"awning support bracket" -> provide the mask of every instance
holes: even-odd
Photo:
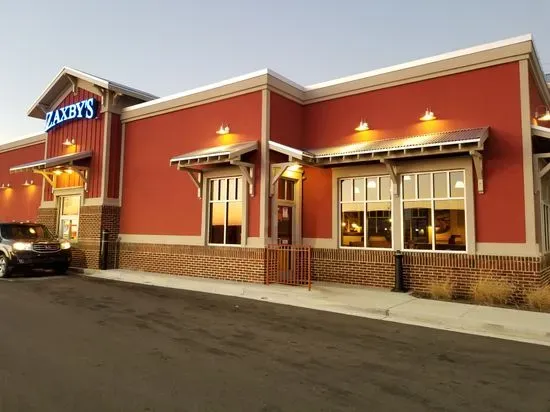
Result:
[[[284,163],[280,163],[272,164],[271,171],[272,169],[272,175],[270,189],[270,196],[273,196],[275,194],[276,186],[278,181],[287,169],[295,164],[294,162],[286,162]],[[276,173],[274,173],[274,169],[278,169]]]
[[[470,154],[472,158],[477,179],[477,183],[478,193],[482,194],[484,193],[484,189],[483,166],[483,157],[480,152],[475,150],[470,150]]]
[[[254,164],[240,161],[241,160],[230,160],[230,164],[238,166],[243,176],[246,180],[249,186],[249,195],[254,198]]]
[[[73,94],[76,94],[77,90],[77,79],[74,77],[70,75],[67,75],[67,77],[70,82],[72,86],[72,90]]]
[[[202,190],[203,172],[200,170],[182,167],[183,166],[179,166],[178,169],[181,170],[185,171],[189,176],[196,187],[197,189],[197,196],[198,198],[202,198]]]

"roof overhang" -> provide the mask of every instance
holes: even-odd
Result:
[[[11,167],[9,170],[10,173],[27,172],[31,172],[42,171],[55,168],[59,166],[69,166],[74,164],[74,162],[87,159],[92,157],[92,151],[86,151],[84,152],[72,153],[64,155],[46,159],[39,160]]]
[[[177,166],[178,170],[186,171],[197,188],[198,198],[202,197],[203,184],[202,186],[204,168],[212,165],[227,164],[237,166],[240,170],[242,175],[246,180],[249,186],[249,194],[254,197],[254,164],[241,161],[241,156],[258,149],[258,141],[245,142],[208,148],[196,150],[185,154],[173,157],[170,161],[170,166]]]
[[[531,132],[533,136],[536,136],[548,139],[550,139],[550,128],[542,127],[543,126],[532,125],[531,128]]]
[[[253,151],[258,148],[258,141],[253,141],[251,142],[246,142],[207,148],[194,151],[174,157],[170,159],[170,165],[172,166],[176,165],[180,168],[187,168],[197,166],[203,166],[222,163],[230,163],[231,161],[240,160],[240,157],[245,154]]]
[[[478,152],[484,150],[484,144],[489,134],[489,127],[465,129],[398,138],[372,141],[348,145],[310,150],[306,151],[289,147],[275,142],[269,142],[270,149],[289,156],[289,161],[297,161],[301,163],[324,167],[352,163],[374,161],[381,161],[438,155],[458,154],[462,153],[469,154],[473,151]]]
[[[65,66],[48,85],[43,92],[32,105],[27,112],[27,116],[44,119],[45,114],[63,93],[70,88],[75,89],[78,79],[89,83],[102,89],[111,91],[137,99],[144,102],[158,98],[151,94],[96,76],[74,69]]]

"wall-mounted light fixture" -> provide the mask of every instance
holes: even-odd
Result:
[[[9,183],[5,184],[3,182],[0,186],[0,190],[5,190],[11,187]]]
[[[225,135],[229,133],[230,131],[230,129],[228,125],[226,124],[221,124],[219,129],[215,132],[219,135]]]
[[[63,146],[71,147],[69,146],[74,146],[75,144],[75,139],[73,139],[69,140],[67,137],[63,143],[62,142]]]
[[[68,167],[68,168],[64,170],[64,172],[70,175],[74,173],[74,170],[72,168]]]
[[[62,174],[63,174],[63,170],[61,169],[57,169],[53,170],[53,173],[58,176]]]
[[[427,108],[424,114],[419,120],[424,121],[428,121],[435,120],[436,118],[436,117],[433,111],[432,111],[428,108]]]
[[[34,184],[33,180],[30,180],[30,181],[26,179],[24,183],[23,182],[22,186],[30,186]]]
[[[550,121],[550,111],[548,107],[546,106],[538,106],[540,107],[544,107],[544,112],[543,114],[539,114],[538,109],[537,107],[537,111],[535,113],[535,118],[539,121]]]
[[[363,120],[361,120],[359,124],[355,129],[356,132],[361,132],[369,130],[369,126],[367,122]]]

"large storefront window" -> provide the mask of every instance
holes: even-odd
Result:
[[[60,198],[60,211],[59,232],[59,236],[64,239],[73,240],[78,240],[79,224],[79,216],[81,199],[81,195],[73,195],[71,196],[64,196]]]
[[[464,171],[444,171],[440,172],[411,174],[402,176],[403,235],[404,249],[441,250],[466,251],[465,206],[465,180]]]
[[[211,244],[241,244],[242,228],[242,200],[241,196],[242,186],[242,179],[239,177],[230,177],[232,178],[213,179],[209,181],[209,238],[208,242]]]
[[[389,175],[379,177],[365,177],[342,179],[340,183],[340,240],[340,246],[349,247],[392,248],[391,213],[391,181]]]

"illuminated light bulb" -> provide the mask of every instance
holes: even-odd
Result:
[[[362,120],[361,120],[359,124],[355,129],[355,131],[360,132],[369,130],[369,126],[368,123]]]
[[[30,182],[26,179],[24,183],[21,185],[26,186],[30,186],[34,184],[33,180],[30,180]]]
[[[436,117],[434,113],[428,109],[427,108],[425,114],[421,117],[420,118],[421,121],[426,121],[435,120],[436,118]]]
[[[545,113],[537,118],[538,121],[550,121],[550,110],[547,108]]]
[[[71,146],[75,145],[75,141],[74,139],[70,140],[67,138],[62,144],[65,146]]]
[[[218,130],[215,132],[219,135],[224,135],[229,133],[230,131],[230,129],[228,125],[226,125],[222,124]]]
[[[69,174],[70,175],[74,173],[73,169],[71,168],[67,168],[66,170],[65,168],[65,173]]]
[[[58,176],[64,173],[63,172],[61,169],[55,169],[53,172],[54,174]]]

